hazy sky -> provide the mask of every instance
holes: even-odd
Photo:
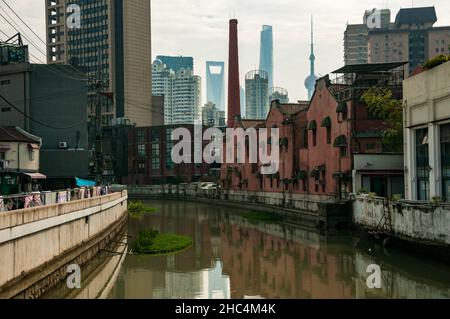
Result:
[[[323,76],[343,65],[343,33],[347,23],[362,23],[364,10],[374,8],[390,8],[393,19],[400,8],[412,7],[412,0],[323,0],[319,1],[289,0],[152,0],[152,33],[153,57],[159,54],[193,56],[195,63],[195,73],[202,76],[204,92],[205,64],[207,60],[227,61],[228,49],[228,18],[236,17],[239,21],[240,67],[242,86],[245,73],[259,67],[259,38],[262,24],[273,25],[274,39],[274,84],[288,89],[292,101],[305,98],[307,93],[304,87],[304,80],[309,72],[309,52],[310,16],[314,15],[315,25],[315,37],[316,73]],[[44,40],[45,33],[44,0],[6,0],[21,15]],[[414,7],[435,5],[439,19],[437,25],[450,25],[450,0],[414,0]],[[0,28],[9,34],[13,32],[0,17]],[[1,33],[0,38],[5,39]]]

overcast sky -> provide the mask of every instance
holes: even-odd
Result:
[[[316,74],[325,75],[343,65],[343,33],[347,23],[362,23],[364,10],[374,8],[390,8],[393,19],[400,8],[411,7],[413,1],[415,7],[435,5],[439,19],[437,25],[450,25],[450,0],[322,0],[318,1],[304,0],[152,0],[152,33],[153,57],[159,54],[193,56],[195,63],[195,73],[202,76],[204,92],[205,64],[207,60],[227,61],[228,49],[228,19],[235,17],[239,20],[240,67],[242,86],[245,73],[259,67],[259,41],[260,31],[263,24],[272,25],[274,34],[274,84],[288,89],[292,101],[306,98],[306,90],[303,82],[309,72],[309,34],[310,16],[314,15],[315,25],[315,36]],[[6,0],[32,27],[43,39],[45,35],[44,0]],[[13,32],[0,17],[0,28],[9,34]],[[1,33],[0,38],[5,39]]]

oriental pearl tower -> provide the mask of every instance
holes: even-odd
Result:
[[[313,19],[311,16],[311,45],[310,66],[310,75],[306,78],[305,82],[305,86],[308,91],[308,100],[311,100],[315,90],[315,86],[317,78],[315,74],[315,64],[314,45],[313,24]]]

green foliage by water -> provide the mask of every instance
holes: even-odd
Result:
[[[283,220],[283,216],[274,213],[266,212],[248,212],[250,213],[245,213],[241,215],[244,218],[251,221],[275,222]]]
[[[165,254],[180,251],[193,245],[193,241],[190,237],[172,234],[160,234],[158,231],[152,230],[149,231],[144,231],[140,232],[136,240],[133,242],[132,247],[133,252],[140,254],[150,254],[154,255],[159,254]]]
[[[156,209],[151,207],[146,206],[145,204],[139,201],[137,202],[131,201],[128,205],[128,210],[129,214],[132,218],[136,218],[138,219],[142,218],[145,214],[148,214],[156,212]]]

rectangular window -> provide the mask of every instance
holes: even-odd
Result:
[[[143,130],[138,130],[137,135],[137,143],[140,144],[144,144],[145,142],[145,131]]]
[[[159,157],[160,155],[160,145],[158,144],[152,144],[152,157]]]
[[[326,130],[327,128],[327,144],[331,144],[331,127],[327,127]]]
[[[2,80],[0,83],[1,87],[2,86],[10,85],[11,83],[11,81],[9,80]]]
[[[446,201],[450,201],[450,124],[440,126],[440,133],[441,155],[441,165],[443,193],[443,197]]]
[[[159,157],[154,157],[156,158],[152,158],[152,168],[153,170],[157,170],[160,169],[160,161]]]
[[[144,144],[139,144],[138,147],[138,157],[142,157],[140,158],[146,157],[146,145]]]
[[[416,146],[416,160],[417,188],[417,196],[418,200],[430,200],[430,183],[429,179],[430,175],[429,156],[428,131],[428,128],[420,129],[415,132],[416,136],[415,138]]]

